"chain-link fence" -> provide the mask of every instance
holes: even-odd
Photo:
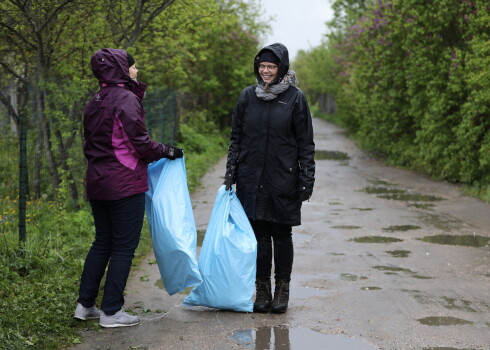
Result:
[[[56,192],[53,187],[52,176],[48,167],[46,144],[39,127],[38,117],[35,112],[29,112],[27,139],[27,146],[29,197],[52,197]],[[19,180],[19,147],[17,127],[4,105],[0,102],[0,198],[5,197],[16,198],[18,194]],[[143,102],[146,114],[146,124],[152,138],[163,143],[173,143],[175,138],[176,120],[176,95],[174,91],[160,88],[149,91]],[[58,169],[62,179],[74,181],[79,189],[78,193],[83,194],[83,183],[85,160],[82,150],[82,119],[80,115],[79,125],[76,129],[78,134],[71,138],[72,142],[69,154],[70,160],[68,169]],[[50,144],[56,157],[61,157],[60,152],[56,148],[59,142],[54,134]],[[11,96],[11,102],[15,100]]]

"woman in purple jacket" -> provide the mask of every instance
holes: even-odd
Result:
[[[145,115],[142,103],[146,85],[136,80],[138,70],[132,57],[123,49],[103,49],[96,52],[91,59],[92,72],[99,81],[100,89],[86,106],[84,113],[84,153],[88,161],[86,176],[86,192],[92,208],[96,232],[94,240],[86,258],[80,284],[78,302],[74,317],[81,320],[100,318],[99,326],[106,327],[132,326],[139,323],[139,319],[123,311],[124,299],[123,294],[136,248],[139,242],[144,217],[145,203],[145,193],[148,189],[147,169],[148,163],[164,158],[175,159],[183,156],[183,151],[176,147],[159,143],[151,139],[145,125]],[[106,267],[108,266],[100,312],[94,305]]]

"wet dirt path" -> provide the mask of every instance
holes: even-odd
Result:
[[[293,229],[295,256],[291,286],[290,310],[283,315],[188,310],[181,306],[185,293],[170,296],[162,289],[158,269],[151,255],[133,273],[127,290],[126,307],[138,313],[142,320],[141,325],[124,329],[102,330],[93,325],[83,332],[83,343],[71,350],[100,349],[267,349],[271,350],[322,349],[368,350],[373,349],[448,349],[490,349],[490,205],[462,195],[457,186],[433,181],[408,171],[385,166],[369,158],[345,137],[343,130],[315,118],[314,123],[317,154],[317,172],[314,195],[303,207],[303,225]],[[224,158],[203,178],[203,188],[192,196],[197,229],[201,234],[205,231],[217,190],[223,180]]]

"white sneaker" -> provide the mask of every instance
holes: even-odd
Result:
[[[99,325],[106,328],[125,327],[138,325],[140,322],[139,317],[131,315],[127,313],[121,309],[113,315],[107,315],[101,310]]]
[[[93,306],[89,308],[84,307],[82,304],[78,303],[73,317],[76,319],[82,320],[97,319],[100,317],[100,311],[94,306]]]

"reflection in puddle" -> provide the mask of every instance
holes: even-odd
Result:
[[[331,228],[340,229],[357,229],[361,228],[360,226],[350,225],[337,225],[339,226],[334,226]]]
[[[365,286],[367,287],[362,287],[359,289],[364,290],[381,290],[382,288],[374,286]]]
[[[313,297],[322,296],[326,293],[320,289],[311,287],[296,287],[291,289],[290,293],[291,297],[304,299]]]
[[[368,180],[368,182],[374,185],[389,186],[397,186],[397,184],[391,183],[383,180],[375,179],[371,179],[373,180]]]
[[[195,287],[189,287],[187,288],[186,288],[177,294],[189,295],[192,290]],[[154,285],[160,289],[164,289],[165,288],[163,283],[162,279],[158,279],[155,283]]]
[[[406,250],[395,250],[391,251],[384,251],[394,257],[399,257],[404,258],[409,256],[411,252]]]
[[[416,320],[420,323],[425,325],[434,326],[460,325],[473,324],[474,324],[474,322],[458,318],[452,317],[445,317],[436,316],[432,317],[428,317]]]
[[[431,203],[412,203],[407,205],[410,207],[413,207],[419,209],[430,210],[435,207],[435,205]]]
[[[352,281],[363,280],[367,280],[368,278],[364,276],[360,276],[348,273],[342,273],[338,274],[330,274],[324,275],[324,279],[325,278],[329,280],[333,280]]]
[[[377,349],[361,339],[348,337],[343,335],[328,335],[305,328],[289,328],[283,325],[272,327],[262,327],[255,329],[240,330],[233,332],[232,337],[237,344],[249,349],[264,350],[294,350],[298,349],[319,350],[337,350],[341,349],[346,350],[373,350]]]
[[[392,237],[380,236],[365,236],[361,237],[357,237],[349,240],[359,243],[387,243],[400,242],[404,240]]]
[[[371,211],[374,209],[372,208],[364,208],[355,207],[351,208],[352,210],[365,211]]]
[[[338,151],[319,150],[315,150],[315,160],[348,160],[350,159],[347,153]]]
[[[373,266],[373,268],[384,271],[401,272],[413,272],[409,269],[399,267],[389,266],[388,266],[375,265],[377,266]]]
[[[207,229],[199,229],[201,230],[197,230],[197,247],[202,247],[202,244],[205,236],[206,230]]]
[[[483,247],[490,243],[490,237],[479,236],[475,235],[452,235],[440,234],[442,235],[428,236],[419,239],[425,242],[440,244],[451,245],[463,246],[478,247]]]
[[[471,301],[460,299],[460,300],[453,298],[446,297],[442,297],[442,298],[447,304],[443,306],[449,309],[453,309],[466,311],[473,312],[477,312],[476,310],[471,307]]]
[[[422,279],[433,279],[433,277],[420,275],[416,274],[413,274],[412,276],[413,278]]]
[[[414,193],[394,193],[396,194],[392,194],[380,195],[378,196],[379,198],[395,200],[404,201],[419,201],[426,202],[437,201],[441,201],[445,199],[440,197],[429,195],[420,194]]]
[[[405,232],[411,230],[416,230],[421,228],[420,226],[410,225],[394,225],[384,228],[383,227],[383,231],[390,232],[400,231]]]
[[[400,190],[402,189],[384,187],[374,186],[370,186],[362,189],[361,191],[370,194],[386,195],[389,194],[401,194],[407,192],[404,190]]]

